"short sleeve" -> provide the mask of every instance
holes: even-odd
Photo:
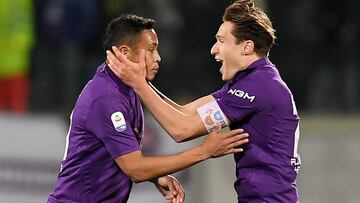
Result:
[[[96,100],[93,104],[87,118],[87,128],[98,138],[103,142],[107,150],[113,158],[138,150],[140,150],[140,146],[137,140],[131,125],[132,117],[131,109],[129,105],[125,100],[120,97],[116,96],[106,96]]]
[[[226,116],[229,119],[230,123],[236,123],[241,122],[247,117],[255,113],[259,109],[259,105],[260,95],[258,95],[258,92],[255,87],[251,86],[250,82],[239,83],[239,82],[234,85],[230,86],[229,87],[228,83],[220,90],[212,94],[212,95],[216,100],[222,111]]]
[[[212,94],[212,95],[215,99],[219,99],[220,98],[226,94],[229,88],[229,83],[226,83],[221,89],[213,93]]]

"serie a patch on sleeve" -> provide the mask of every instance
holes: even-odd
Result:
[[[118,132],[122,132],[122,131],[126,130],[126,122],[124,117],[122,113],[122,112],[117,111],[119,112],[114,112],[111,116],[111,120],[113,124],[116,131]]]

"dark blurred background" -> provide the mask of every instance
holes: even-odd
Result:
[[[39,182],[37,191],[41,194],[38,198],[42,201],[52,187],[58,165],[62,157],[64,141],[68,125],[68,118],[78,95],[97,68],[105,59],[105,54],[102,48],[102,39],[106,25],[112,18],[125,13],[130,13],[156,19],[156,29],[160,42],[159,50],[162,60],[159,73],[153,83],[164,93],[181,104],[211,93],[223,85],[219,71],[220,66],[210,54],[224,9],[233,1],[225,0],[184,0],[0,0],[0,131],[3,149],[0,154],[0,190],[5,188],[9,191],[23,191],[35,182]],[[302,121],[303,146],[302,150],[305,155],[316,148],[321,155],[316,159],[309,158],[308,165],[325,162],[329,164],[334,162],[328,159],[328,147],[333,145],[332,138],[347,137],[339,141],[338,150],[343,151],[350,144],[359,143],[360,79],[360,22],[359,1],[351,0],[336,1],[316,0],[288,1],[282,0],[259,0],[255,3],[264,9],[271,19],[276,30],[277,40],[270,54],[270,59],[278,68],[284,80],[292,90]],[[156,135],[165,134],[154,122],[149,124],[150,138],[148,149],[155,148],[149,153],[159,153]],[[49,174],[46,180],[40,178],[35,180],[30,179],[26,183],[13,181],[28,170],[38,172],[39,168]],[[337,202],[332,198],[318,200],[318,196],[304,195],[313,202]],[[350,158],[343,165],[359,169],[359,164]],[[182,174],[186,183],[191,183],[191,172]],[[300,179],[301,188],[306,192],[305,182],[306,178],[304,174]],[[17,175],[10,172],[15,168],[26,168]],[[7,197],[13,202],[17,202],[9,192],[0,196]],[[336,165],[339,169],[328,175],[333,177],[339,173],[340,167]],[[319,148],[314,146],[312,138],[318,141]],[[322,185],[322,179],[312,184]],[[334,194],[331,189],[322,191]],[[38,162],[31,164],[34,157]],[[201,197],[194,197],[194,203]],[[345,181],[343,185],[352,185]],[[32,154],[28,159],[25,154]],[[211,201],[202,199],[205,203]],[[230,191],[232,183],[230,177]]]

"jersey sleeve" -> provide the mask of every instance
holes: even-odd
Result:
[[[121,97],[115,96],[107,96],[97,99],[93,104],[87,118],[87,127],[95,136],[101,140],[112,157],[113,159],[119,156],[135,151],[140,150],[140,146],[137,140],[132,127],[131,122],[132,118],[131,109],[127,102],[121,99]]]
[[[226,83],[221,89],[213,93],[212,94],[212,95],[215,99],[219,99],[224,96],[225,93],[226,95],[228,88],[229,90],[229,83]]]
[[[250,115],[254,114],[260,108],[260,104],[261,96],[256,88],[252,86],[249,82],[243,82],[230,86],[228,82],[223,88],[218,91],[213,93],[212,95],[216,100],[219,106],[228,119],[230,123],[237,123],[242,122]]]

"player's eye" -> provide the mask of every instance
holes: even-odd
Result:
[[[154,52],[154,48],[153,47],[148,49],[148,50],[152,52],[153,50]]]

